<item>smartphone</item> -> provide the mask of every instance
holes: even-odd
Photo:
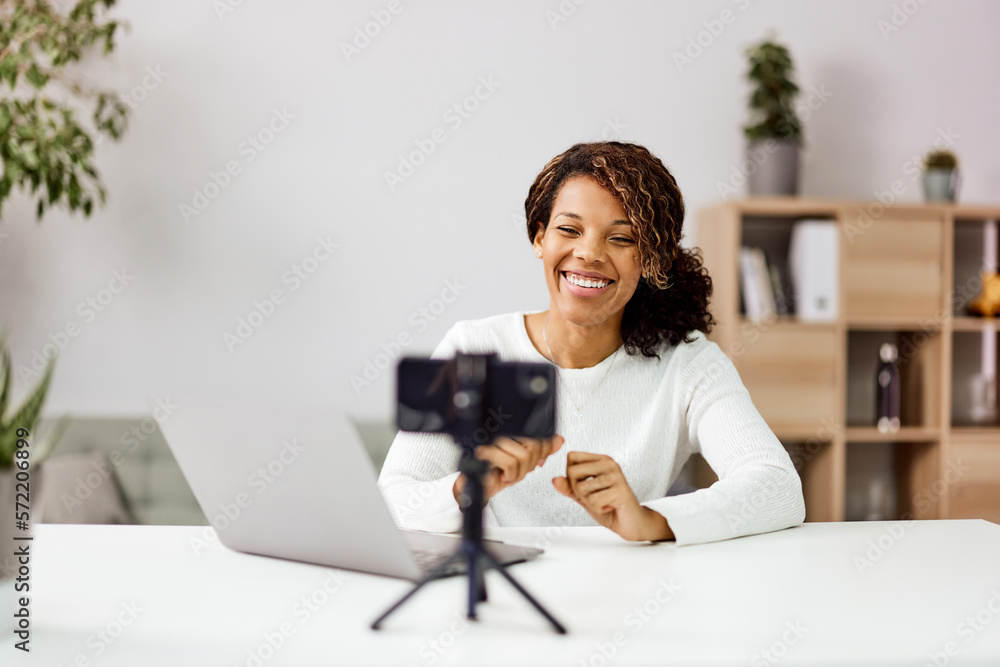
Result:
[[[555,435],[555,368],[551,364],[500,361],[494,354],[487,357],[483,407],[483,425],[474,432],[472,445],[485,444],[500,436],[546,439]],[[396,422],[400,430],[457,435],[458,420],[454,400],[458,385],[456,360],[403,357],[397,367],[397,403]]]

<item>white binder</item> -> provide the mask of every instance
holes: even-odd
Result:
[[[825,219],[804,219],[795,223],[792,230],[789,251],[789,267],[794,293],[796,317],[802,321],[823,322],[836,320],[838,311],[838,230],[836,221]]]

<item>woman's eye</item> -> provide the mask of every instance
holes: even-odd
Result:
[[[636,242],[632,239],[625,237],[616,237],[612,239],[613,241],[631,244],[632,244]]]
[[[558,227],[557,229],[562,232],[567,233],[577,233],[575,229],[567,227]]]

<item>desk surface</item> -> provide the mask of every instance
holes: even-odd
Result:
[[[3,665],[238,665],[248,667],[287,665],[564,665],[577,667],[613,665],[901,665],[950,664],[1000,665],[1000,526],[982,521],[808,524],[780,532],[711,544],[687,546],[627,543],[603,528],[495,529],[489,535],[511,542],[545,547],[544,556],[509,569],[571,632],[561,637],[494,571],[486,575],[490,601],[479,606],[479,622],[464,620],[465,578],[453,578],[432,583],[389,618],[381,632],[368,629],[372,620],[412,586],[406,581],[237,553],[204,539],[208,528],[40,525],[32,545],[31,654],[13,650],[14,637],[0,632]],[[12,595],[13,582],[0,584],[6,599]]]

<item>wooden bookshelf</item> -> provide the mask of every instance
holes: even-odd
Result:
[[[983,424],[970,415],[970,398],[996,351],[989,353],[990,337],[998,338],[992,349],[1000,347],[1000,320],[967,316],[966,303],[978,293],[978,272],[983,260],[983,230],[987,220],[1000,220],[1000,205],[905,205],[885,207],[876,202],[772,197],[722,203],[699,210],[697,240],[714,285],[712,312],[718,324],[710,337],[732,358],[759,411],[789,451],[803,480],[808,521],[857,519],[858,493],[865,493],[868,459],[887,462],[876,485],[889,495],[890,518],[981,518],[1000,522],[1000,421]],[[762,245],[772,261],[784,262],[792,226],[797,220],[823,218],[836,222],[839,229],[837,319],[828,323],[806,323],[786,315],[754,322],[741,313],[739,255],[741,245]],[[895,342],[901,353],[902,425],[897,433],[881,433],[874,425],[877,348],[886,341]]]

